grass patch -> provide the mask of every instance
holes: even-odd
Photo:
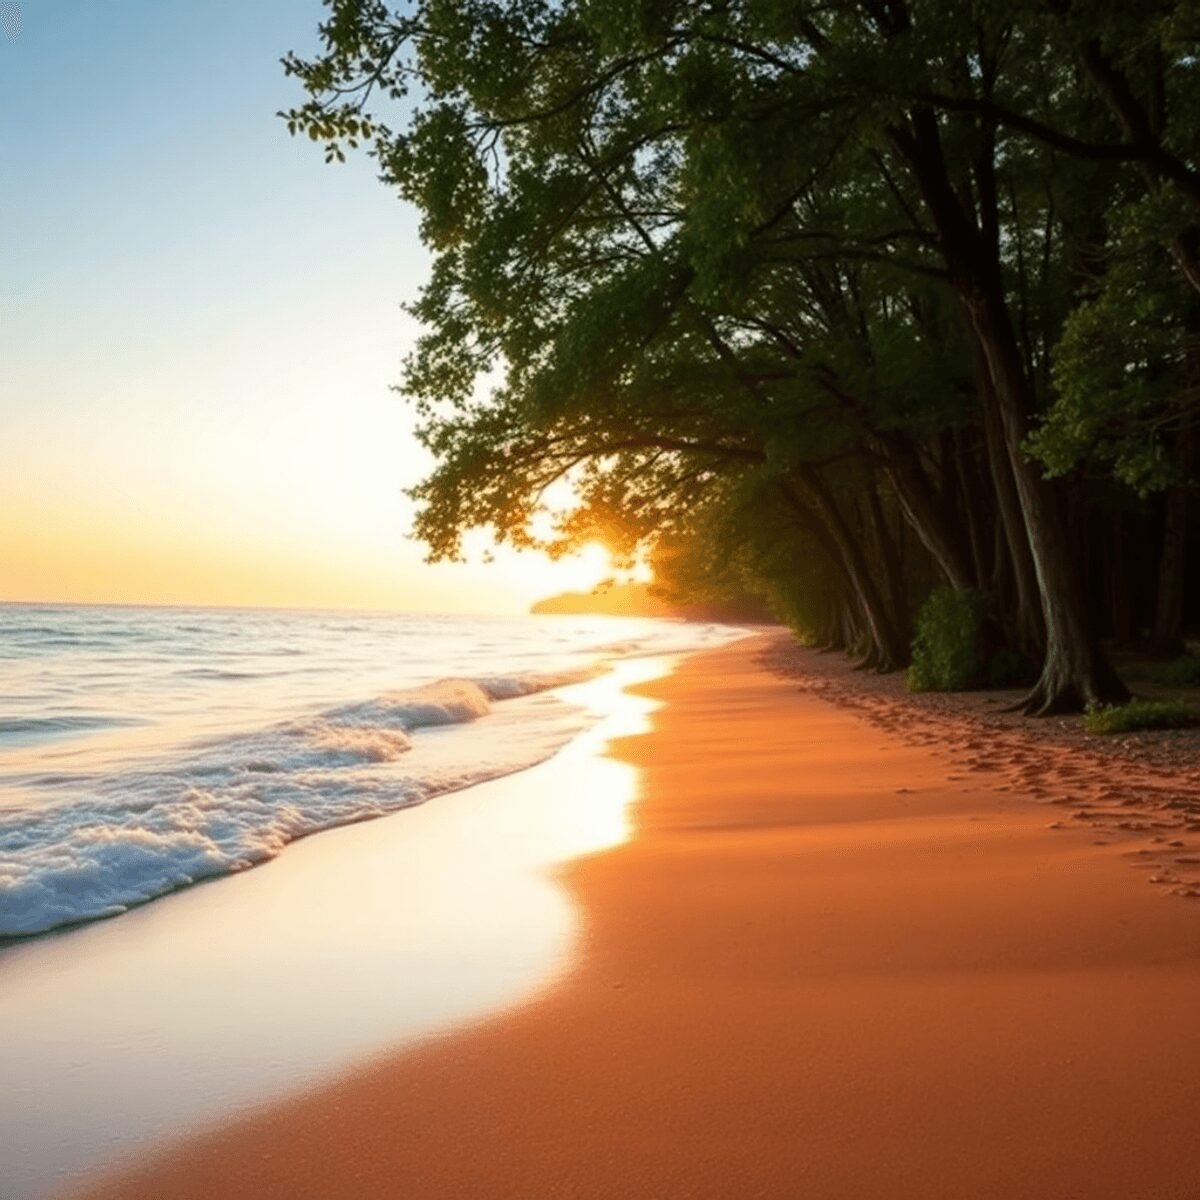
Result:
[[[1119,706],[1101,706],[1089,710],[1085,717],[1085,727],[1090,734],[1110,734],[1139,730],[1180,728],[1200,724],[1200,707],[1184,701],[1133,701]]]
[[[1200,685],[1200,655],[1188,654],[1167,663],[1154,665],[1146,670],[1147,678],[1158,684],[1180,687]]]

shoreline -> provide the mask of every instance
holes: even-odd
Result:
[[[174,892],[116,917],[21,941],[0,952],[0,1075],[5,1081],[0,1117],[5,1136],[0,1187],[4,1200],[32,1200],[98,1170],[112,1170],[177,1138],[295,1095],[383,1054],[472,1024],[550,987],[571,964],[580,927],[576,905],[552,873],[559,862],[618,843],[628,835],[634,770],[601,755],[608,737],[642,728],[651,703],[629,697],[627,685],[669,669],[670,656],[621,661],[600,677],[562,690],[587,726],[550,759],[373,820],[344,825],[296,840],[270,862]],[[586,793],[574,787],[581,775],[591,782]]]
[[[633,840],[557,869],[582,909],[583,935],[571,969],[528,1003],[355,1070],[344,1078],[163,1151],[136,1174],[92,1180],[70,1195],[138,1200],[440,1196],[850,1197],[1184,1198],[1200,1162],[1190,1110],[1200,1095],[1200,1039],[1191,1022],[1200,976],[1200,929],[1195,908],[1148,890],[1114,845],[1094,846],[1087,828],[1057,836],[1046,830],[1046,808],[981,771],[967,787],[928,746],[864,721],[765,668],[761,636],[685,659],[672,675],[637,690],[661,702],[648,733],[614,742],[608,753],[641,773]]]

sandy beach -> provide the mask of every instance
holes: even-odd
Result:
[[[1182,0],[1139,5],[388,0],[0,3],[0,111],[20,114],[3,136],[0,500],[0,1200],[1200,1200],[1200,11]]]
[[[633,840],[568,865],[560,880],[578,902],[584,929],[575,966],[527,1004],[377,1061],[333,1083],[157,1153],[136,1176],[107,1177],[74,1194],[96,1200],[441,1197],[568,1197],[1067,1198],[1193,1197],[1200,1161],[1194,1114],[1200,1095],[1200,908],[1150,886],[1131,860],[1132,843],[1096,838],[1087,825],[1052,831],[1045,798],[1022,794],[1005,774],[974,773],[967,783],[927,742],[869,722],[762,665],[763,638],[696,655],[643,690],[662,702],[649,733],[617,741],[609,751],[640,772]]]

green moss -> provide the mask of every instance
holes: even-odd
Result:
[[[1184,701],[1135,701],[1119,706],[1101,706],[1089,710],[1084,720],[1088,733],[1107,734],[1146,729],[1158,729],[1177,728],[1200,724],[1200,707]]]
[[[949,588],[938,588],[930,595],[916,616],[911,665],[907,674],[908,687],[915,692],[964,690],[979,684],[984,668],[981,634],[984,608],[982,595],[975,591],[959,591]]]

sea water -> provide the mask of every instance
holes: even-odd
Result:
[[[305,835],[387,814],[544,760],[587,725],[587,713],[558,692],[628,657],[685,651],[726,641],[737,632],[719,625],[600,617],[467,617],[256,610],[1,605],[0,610],[0,939],[34,935],[76,923],[112,916],[201,880],[234,873],[265,862]]]
[[[565,861],[617,845],[629,836],[639,773],[604,750],[610,739],[641,731],[655,703],[630,688],[662,674],[676,655],[739,636],[730,627],[602,618],[490,618],[0,606],[0,916],[11,936],[0,952],[0,1197],[39,1200],[90,1171],[170,1147],[172,1141],[533,997],[570,968],[581,916],[557,869]]]

